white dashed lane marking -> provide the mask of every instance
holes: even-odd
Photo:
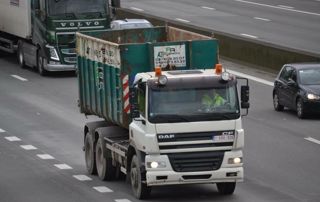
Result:
[[[290,9],[294,9],[294,7],[283,5],[278,5],[278,7],[280,7]]]
[[[26,150],[36,150],[37,148],[32,145],[20,145],[20,147]]]
[[[269,19],[257,17],[254,17],[254,19],[263,21],[270,22],[272,20]]]
[[[203,6],[200,8],[211,10],[215,10],[215,8],[204,6]]]
[[[306,140],[320,145],[320,140],[315,139],[311,137],[306,137],[308,138],[303,138]]]
[[[6,131],[0,128],[0,133],[2,133],[6,132]]]
[[[107,187],[103,186],[96,186],[98,187],[93,187],[93,189],[94,189],[101,193],[107,193],[114,192],[112,190]]]
[[[258,37],[253,35],[247,34],[242,33],[241,35],[240,33],[240,35],[245,37],[257,39]]]
[[[130,7],[130,9],[137,11],[143,12],[145,10],[138,8],[134,7]]]
[[[54,166],[62,170],[65,170],[72,169],[72,167],[66,164],[54,164]]]
[[[28,80],[24,78],[17,75],[10,75],[13,77],[21,81],[28,81]]]
[[[54,157],[48,154],[37,154],[37,155],[39,158],[44,160],[55,159]]]
[[[73,177],[80,181],[90,181],[93,180],[89,177],[85,175],[73,175]]]
[[[115,199],[115,202],[132,202],[130,200],[126,199]]]
[[[184,19],[178,18],[175,19],[175,20],[187,23],[191,22],[189,21]]]
[[[9,137],[5,137],[6,140],[7,138],[7,140],[12,142],[17,141],[21,141],[21,139],[15,136],[11,136]]]

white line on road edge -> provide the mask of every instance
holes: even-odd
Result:
[[[235,1],[244,3],[256,5],[268,7],[273,8],[284,10],[300,13],[312,15],[320,16],[320,14],[318,13],[316,13],[304,11],[292,9],[281,7],[275,6],[264,4],[262,4],[254,2],[247,1],[241,0],[235,0]]]
[[[37,155],[39,158],[44,160],[55,159],[54,157],[48,154],[37,154]]]
[[[142,12],[145,10],[138,8],[134,7],[130,7],[130,9]]]
[[[175,18],[175,20],[187,23],[190,23],[190,21],[183,19],[179,18]]]
[[[7,140],[12,142],[17,141],[21,141],[21,139],[15,136],[11,136],[9,137],[5,137],[6,140],[7,138]]]
[[[235,75],[242,77],[247,78],[254,81],[270,86],[274,86],[274,83],[263,79],[258,78],[253,76],[238,72],[232,70],[228,70],[227,68],[227,71]]]
[[[28,80],[24,78],[17,75],[10,75],[13,77],[19,80],[24,81],[28,81]]]
[[[70,165],[64,164],[54,164],[54,166],[62,170],[72,169],[72,167],[68,166]]]
[[[85,175],[73,175],[73,177],[80,181],[90,181],[93,180],[89,177]]]
[[[96,187],[93,187],[93,189],[94,189],[101,193],[114,192],[112,190],[104,186],[100,186]]]
[[[279,7],[290,9],[294,9],[294,7],[282,5],[276,5]]]
[[[215,8],[204,6],[203,6],[200,8],[211,10],[217,10]]]
[[[2,133],[6,132],[6,131],[0,128],[0,133]]]
[[[132,202],[130,200],[126,199],[115,199],[115,202]]]
[[[243,36],[256,39],[259,38],[257,36],[246,34],[243,33],[239,35]]]
[[[32,145],[20,145],[20,147],[26,150],[36,150],[37,148]]]
[[[306,137],[308,138],[304,138],[304,139],[312,142],[320,145],[320,141],[311,137]]]
[[[254,19],[258,20],[267,21],[265,22],[270,22],[272,20],[269,19],[257,17],[254,17]]]

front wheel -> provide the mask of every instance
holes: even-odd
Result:
[[[298,98],[297,100],[296,107],[298,119],[299,118],[301,119],[305,117],[304,107],[303,102],[301,98]]]
[[[151,187],[149,187],[144,183],[142,183],[142,175],[139,161],[137,156],[135,155],[134,155],[131,162],[130,176],[131,184],[132,189],[134,194],[137,199],[142,199],[146,198],[150,195],[151,189]]]
[[[87,170],[89,174],[96,174],[97,172],[95,158],[94,147],[94,143],[93,139],[91,135],[87,133],[85,139],[85,161]]]
[[[275,93],[273,97],[274,110],[275,109],[277,111],[283,111],[284,107],[284,106],[279,103],[279,97],[277,93]]]
[[[18,58],[19,66],[24,69],[25,68],[26,68],[24,56],[23,50],[23,46],[22,43],[24,42],[19,41],[18,46],[17,54]]]
[[[45,61],[43,57],[41,56],[40,51],[38,51],[37,56],[37,65],[38,71],[41,76],[45,76],[49,73],[44,69],[44,61]]]
[[[96,163],[97,171],[98,175],[101,180],[111,180],[115,179],[116,173],[116,166],[115,168],[112,164],[111,152],[108,148],[107,151],[107,156],[104,156],[103,151],[103,146],[104,146],[103,142],[101,138],[98,139],[96,146]],[[111,155],[108,155],[109,154]]]
[[[236,184],[235,182],[226,182],[222,183],[218,183],[216,184],[217,186],[217,188],[220,194],[225,195],[229,195],[233,194],[235,190]]]

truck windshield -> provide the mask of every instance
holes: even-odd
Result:
[[[235,85],[214,88],[216,87],[197,88],[188,88],[180,89],[156,88],[150,89],[149,98],[149,121],[152,123],[162,123],[185,122],[210,121],[213,120],[225,120],[236,119],[240,117],[240,112],[239,108],[237,90]]]
[[[87,14],[94,13],[104,13],[105,11],[106,4],[106,0],[49,0],[49,7],[48,5],[49,10],[49,14],[50,16],[61,15],[67,15],[74,14],[72,15],[81,14],[89,13]]]

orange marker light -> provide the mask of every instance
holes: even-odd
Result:
[[[216,64],[215,67],[215,73],[219,75],[222,73],[222,64]]]
[[[160,77],[162,75],[162,71],[161,67],[155,67],[155,75],[156,77]]]

